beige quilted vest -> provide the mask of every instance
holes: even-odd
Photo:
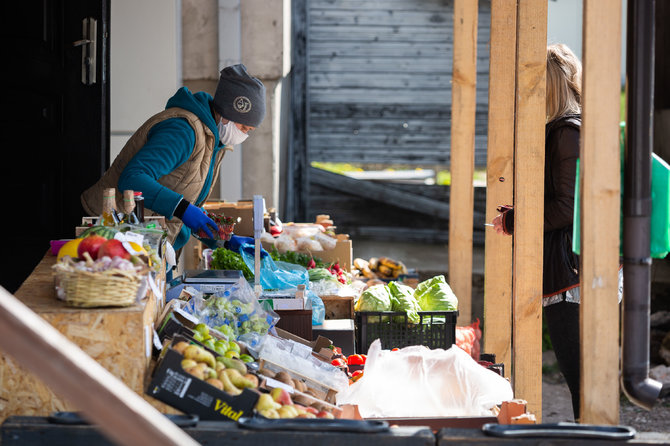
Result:
[[[195,131],[195,144],[190,158],[176,169],[158,180],[160,184],[183,196],[189,202],[199,205],[196,201],[206,180],[207,174],[209,170],[215,143],[215,136],[207,126],[193,113],[187,110],[175,107],[167,109],[155,115],[145,122],[131,137],[113,163],[97,183],[82,193],[81,202],[84,209],[90,216],[96,216],[101,214],[103,190],[107,188],[116,188],[117,209],[122,209],[122,193],[117,187],[120,176],[127,164],[146,143],[149,131],[155,124],[168,119],[177,117],[186,119]],[[173,243],[181,228],[182,223],[177,217],[167,221],[169,242]],[[212,185],[218,177],[220,165],[226,150],[231,150],[230,146],[219,151],[215,160]],[[145,215],[156,215],[147,209]],[[207,198],[211,191],[207,191]]]

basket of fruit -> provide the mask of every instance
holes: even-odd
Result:
[[[90,252],[83,250],[78,259],[67,256],[62,257],[53,267],[57,297],[65,302],[68,306],[84,308],[97,307],[121,307],[133,305],[136,301],[146,293],[148,276],[150,268],[140,255],[130,255],[119,240],[111,239],[103,242],[95,256],[95,261]],[[83,239],[79,245],[85,244],[89,240]]]

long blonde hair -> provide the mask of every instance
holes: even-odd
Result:
[[[581,63],[574,53],[564,44],[552,44],[547,47],[547,74],[546,105],[547,123],[559,118],[568,115],[577,114],[581,114],[581,98],[582,68]]]

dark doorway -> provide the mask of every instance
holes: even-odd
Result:
[[[4,152],[1,171],[3,230],[3,266],[0,270],[0,284],[12,293],[17,289],[49,249],[49,240],[74,237],[74,228],[81,220],[80,192],[97,180],[109,164],[109,0],[23,0],[19,2],[2,2],[0,16],[0,52],[3,65],[0,76],[4,90],[0,115],[0,146]]]

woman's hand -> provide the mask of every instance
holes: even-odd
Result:
[[[502,214],[498,214],[492,221],[493,227],[497,234],[504,234],[502,219]]]

